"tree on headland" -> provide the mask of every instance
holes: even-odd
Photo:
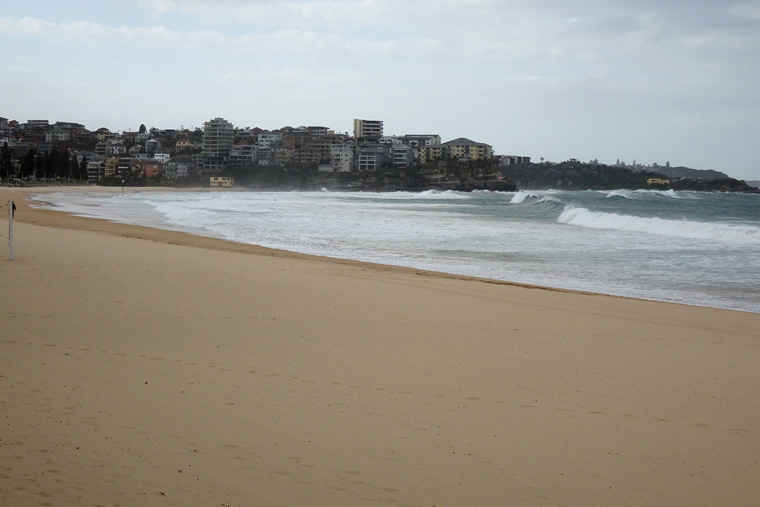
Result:
[[[13,163],[11,154],[11,150],[6,141],[0,149],[0,171],[3,177],[8,178],[16,176],[15,169]]]
[[[87,166],[87,157],[83,156],[80,161],[77,173],[77,179],[84,181],[88,179]]]
[[[29,176],[37,176],[36,150],[34,147],[30,147],[27,153],[21,160],[21,166],[20,168],[22,175]]]

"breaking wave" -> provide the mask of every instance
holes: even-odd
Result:
[[[520,204],[528,202],[559,202],[558,200],[543,193],[526,191],[517,191],[510,201],[510,204]]]
[[[557,219],[558,223],[596,229],[615,230],[689,239],[695,239],[741,245],[760,245],[760,227],[745,225],[699,222],[684,220],[671,220],[654,217],[650,218],[591,211],[585,208],[567,206]]]

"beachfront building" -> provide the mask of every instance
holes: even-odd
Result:
[[[216,118],[204,123],[204,127],[202,139],[203,169],[207,171],[217,171],[225,167],[234,141],[235,135],[234,129],[232,124],[222,118]]]
[[[377,120],[354,119],[354,136],[356,140],[369,140],[378,141],[383,135],[383,121]]]
[[[456,158],[462,160],[475,160],[490,159],[494,156],[492,147],[488,144],[476,142],[466,138],[458,138],[442,144],[430,144],[419,147],[419,158],[421,163],[447,158]]]
[[[210,177],[210,187],[232,187],[234,184],[234,177],[225,177],[221,176],[219,177]]]
[[[119,164],[119,157],[110,157],[105,159],[104,174],[105,177],[112,177],[117,173]]]
[[[96,183],[102,179],[105,175],[105,160],[99,157],[87,163],[88,183]]]
[[[489,159],[493,157],[493,149],[489,144],[475,142],[466,138],[457,138],[457,139],[443,143],[447,148],[449,156],[454,158],[474,160]]]
[[[132,157],[119,157],[117,167],[117,172],[120,176],[131,172],[132,164]]]
[[[164,164],[147,158],[133,158],[131,162],[131,170],[132,174],[142,177],[152,178],[158,176],[163,170]]]

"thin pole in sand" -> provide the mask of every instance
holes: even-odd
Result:
[[[12,200],[9,200],[8,206],[9,214],[9,260],[14,260],[13,245],[13,228],[14,204]]]

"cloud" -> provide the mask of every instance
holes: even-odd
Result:
[[[203,38],[209,34],[202,32],[197,32],[193,34],[186,34],[169,30],[162,26],[146,27],[136,27],[120,26],[116,27],[106,26],[94,22],[82,21],[63,23],[57,23],[29,17],[16,20],[9,18],[0,18],[0,34],[7,35],[21,35],[47,38],[58,44],[66,42],[73,43],[111,43],[160,45],[164,46],[181,44],[190,40],[190,36]]]
[[[745,3],[732,6],[728,9],[730,13],[741,18],[752,20],[760,20],[760,2],[754,1],[756,2]]]
[[[253,24],[261,26],[316,27],[329,27],[349,30],[367,27],[385,26],[409,12],[409,6],[419,3],[399,0],[255,0],[140,0],[139,5],[159,15],[177,13],[193,15],[208,20],[213,23],[232,22],[239,24]]]
[[[760,1],[669,0],[312,0],[111,0],[86,9],[49,0],[46,9],[10,2],[0,18],[0,40],[14,49],[6,59],[3,77],[16,83],[0,100],[0,109],[19,111],[19,104],[42,116],[36,96],[56,98],[44,104],[70,119],[71,112],[86,111],[98,118],[106,109],[135,123],[191,124],[222,115],[237,123],[273,128],[286,123],[314,122],[349,131],[351,117],[376,117],[386,120],[387,132],[428,131],[451,137],[467,136],[516,153],[534,147],[584,159],[602,157],[594,146],[618,151],[617,157],[633,158],[626,145],[636,146],[636,158],[656,157],[645,148],[660,149],[678,132],[686,147],[689,136],[694,138],[694,150],[721,162],[744,150],[744,165],[752,165],[758,156],[755,141],[731,145],[730,139],[754,139],[758,134],[756,118],[760,111],[758,56],[760,52]],[[152,99],[121,112],[111,106],[147,89]],[[702,147],[719,138],[726,140],[724,152],[706,153]],[[61,83],[62,76],[71,76],[72,83]]]
[[[108,26],[93,22],[81,21],[66,23],[56,23],[33,18],[14,19],[0,18],[0,34],[13,36],[22,35],[46,38],[57,44],[71,43],[96,45],[113,44],[135,47],[139,46],[193,51],[264,54],[273,53],[305,55],[362,55],[387,56],[396,53],[397,42],[390,40],[372,40],[361,38],[346,37],[338,34],[292,29],[281,29],[258,34],[227,35],[215,30],[176,31],[161,25],[148,27]],[[405,45],[419,42],[410,39]]]

